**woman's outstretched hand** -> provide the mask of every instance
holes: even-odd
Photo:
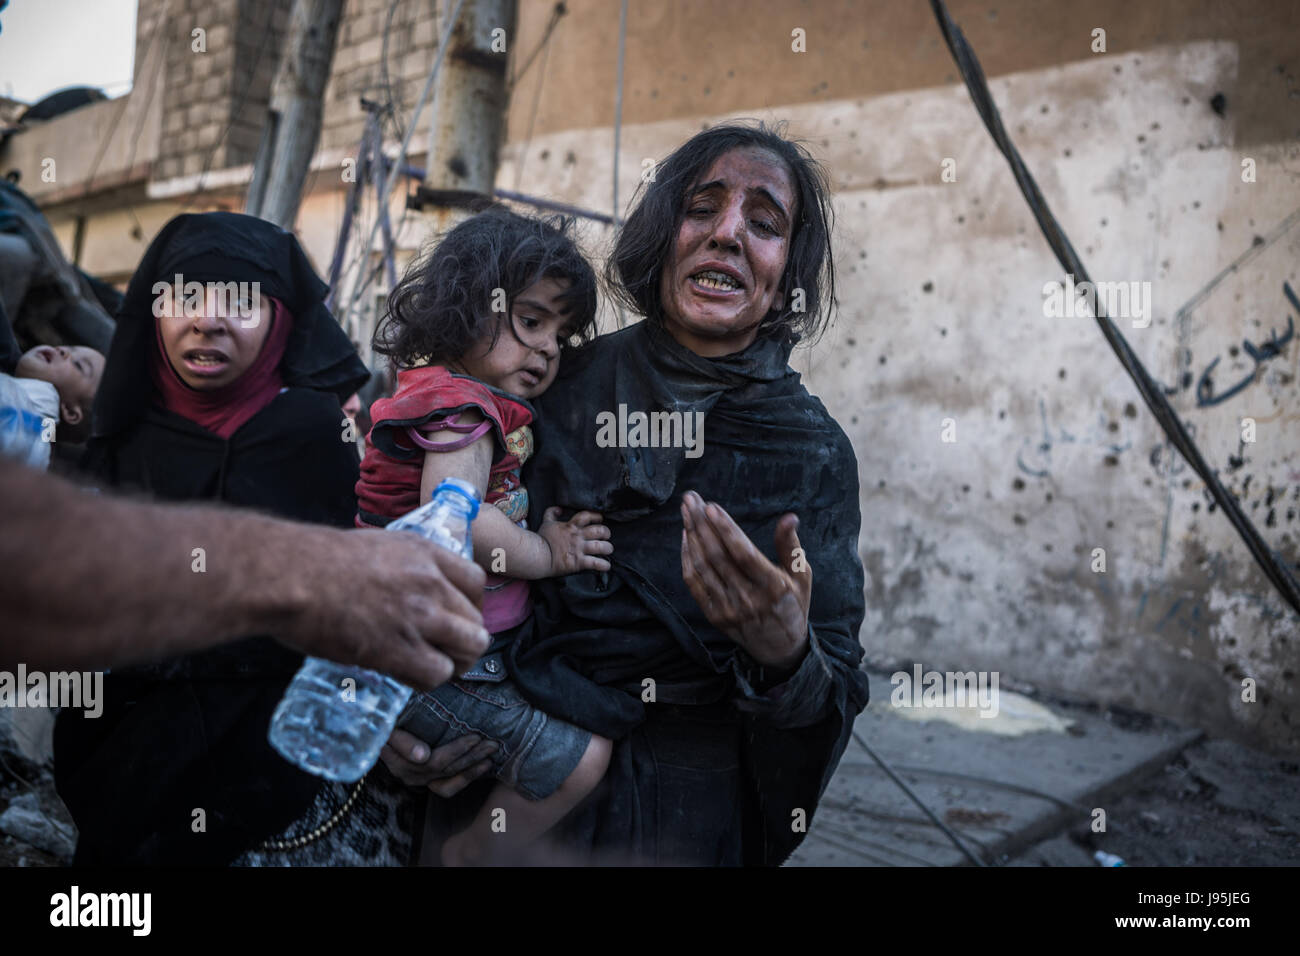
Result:
[[[789,563],[784,568],[768,560],[720,505],[705,502],[692,490],[683,496],[681,510],[683,519],[682,564],[683,580],[711,623],[748,652],[760,665],[780,670],[793,669],[803,657],[808,647],[808,621],[812,576],[796,535],[798,519],[792,512],[781,517],[774,534],[776,552]]]

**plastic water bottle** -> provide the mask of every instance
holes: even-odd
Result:
[[[269,735],[270,744],[286,759],[310,773],[335,781],[352,782],[359,779],[373,766],[411,694],[411,689],[390,677],[374,671],[309,657],[293,680],[273,715]],[[471,523],[479,510],[479,497],[473,485],[450,477],[438,485],[431,501],[387,525],[387,530],[414,532],[468,559],[472,559]]]

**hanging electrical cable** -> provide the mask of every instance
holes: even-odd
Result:
[[[1211,469],[1163,393],[1098,301],[1095,318],[1101,331],[1143,399],[1170,440],[1205,483],[1217,503],[1242,538],[1261,569],[1291,608],[1300,615],[1300,586],[1281,555],[1270,548],[1234,498],[1224,489],[1215,471]],[[1059,262],[1078,284],[1091,281],[1084,266],[1050,209],[1005,129],[991,95],[981,67],[960,29],[954,24],[942,0],[931,0],[932,9],[976,108],[999,150],[1003,153],[1030,208]]]
[[[379,193],[378,209],[380,210],[362,248],[368,254],[384,219],[383,213],[394,184],[403,174],[402,169],[411,138],[418,125],[419,117],[430,94],[445,57],[453,30],[465,0],[456,0],[456,4],[447,20],[440,38],[436,57],[416,105],[409,125],[390,169],[386,173],[382,167],[377,172],[382,178],[382,187]],[[358,281],[352,290],[344,316],[350,316],[366,284]],[[430,127],[436,127],[436,101]],[[363,275],[370,276],[374,270],[365,269]]]

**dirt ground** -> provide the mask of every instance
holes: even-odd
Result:
[[[1191,746],[1159,772],[1107,806],[1107,832],[1097,833],[1081,828],[1054,836],[1002,863],[1014,866],[1097,866],[1093,852],[1099,850],[1121,857],[1127,866],[1300,866],[1300,760],[1273,757],[1223,740],[1205,740]],[[0,867],[23,866],[44,867],[61,865],[59,859],[5,834],[0,837]],[[24,766],[24,779],[42,793],[41,805],[62,822],[49,771]],[[29,788],[0,767],[0,812]]]
[[[1300,761],[1260,753],[1227,741],[1211,739],[1192,745],[1161,771],[1107,806],[1107,832],[1094,833],[1082,827],[1040,842],[1006,863],[1015,866],[1097,866],[1093,854],[1097,849],[1122,858],[1127,866],[1300,866]]]

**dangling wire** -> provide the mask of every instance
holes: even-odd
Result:
[[[402,170],[411,138],[415,131],[421,114],[444,60],[454,27],[458,19],[465,0],[456,0],[455,5],[445,24],[439,43],[436,57],[416,105],[404,137],[390,169],[385,174],[382,158],[377,172],[382,178],[382,187],[379,192],[378,214],[367,236],[363,249],[367,257],[385,217],[381,214],[385,208],[394,184],[403,174]],[[351,292],[344,316],[350,316],[362,292],[364,285],[363,281],[358,281]],[[436,128],[437,120],[435,103],[430,128]],[[367,267],[364,274],[371,275],[374,271]],[[379,268],[384,267],[381,261]]]
[[[617,62],[614,128],[613,176],[612,187],[612,215],[616,234],[621,225],[619,197],[619,166],[624,78],[625,44],[628,7],[628,0],[621,0]]]
[[[1283,598],[1296,613],[1300,615],[1300,586],[1280,555],[1271,550],[1234,498],[1228,494],[1202,455],[1163,393],[1098,301],[1095,318],[1103,335],[1136,385],[1141,396],[1170,440],[1205,483],[1215,500],[1244,541],[1256,561]],[[1007,160],[1033,214],[1060,263],[1077,282],[1091,281],[1080,259],[1052,213],[1005,129],[978,61],[959,28],[955,25],[941,0],[930,0],[946,42],[958,66],[974,104],[996,144]]]
[[[619,161],[620,153],[626,31],[628,7],[628,0],[622,0],[620,14],[615,105],[612,189],[612,201],[613,239],[616,243],[622,222],[619,199]],[[625,325],[625,318],[621,302],[616,301],[617,326],[622,329]]]

